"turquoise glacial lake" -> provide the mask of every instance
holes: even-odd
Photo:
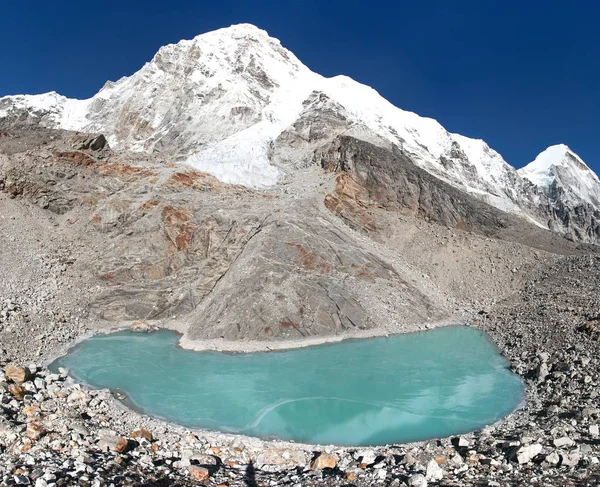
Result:
[[[457,326],[416,333],[349,341],[278,352],[239,354],[187,351],[176,346],[180,335],[169,331],[141,334],[127,331],[92,337],[73,347],[67,355],[54,362],[50,368],[66,367],[72,377],[95,388],[117,389],[126,394],[127,404],[144,413],[192,428],[200,428],[267,438],[277,438],[310,443],[345,445],[377,445],[415,441],[469,432],[498,421],[518,407],[524,396],[524,386],[485,334],[475,328]]]

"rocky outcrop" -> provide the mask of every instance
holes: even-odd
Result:
[[[107,147],[91,148],[98,137],[24,128],[9,141],[25,143],[21,152],[7,154],[0,176],[5,194],[31,202],[54,216],[63,218],[66,226],[92,237],[96,257],[86,259],[91,270],[86,286],[94,286],[95,293],[85,306],[89,317],[111,323],[139,320],[172,320],[185,327],[187,340],[211,339],[271,341],[343,334],[376,327],[383,319],[391,323],[391,313],[402,313],[404,322],[428,321],[445,316],[443,306],[385,261],[356,241],[353,234],[311,197],[292,203],[294,195],[254,192],[241,187],[224,185],[210,175],[182,167],[113,152]],[[36,130],[41,139],[28,147],[27,134]],[[393,295],[385,312],[375,301]]]
[[[541,208],[548,217],[548,227],[553,230],[564,233],[570,238],[577,241],[596,243],[600,243],[600,209],[590,204],[583,201],[575,201],[571,198],[564,197],[565,191],[563,187],[555,181],[547,190],[543,192],[544,198],[543,203],[540,203]]]
[[[338,173],[335,190],[326,196],[325,203],[327,207],[346,221],[351,227],[372,233],[378,233],[375,212],[379,210],[396,212],[441,224],[450,228],[471,231],[488,236],[522,242],[541,248],[549,249],[554,246],[561,247],[562,238],[525,221],[517,216],[506,213],[473,197],[442,181],[414,164],[411,156],[394,145],[389,149],[355,137],[341,136],[315,152],[315,160],[326,170]]]

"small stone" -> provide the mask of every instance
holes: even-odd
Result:
[[[198,441],[198,439],[195,435],[191,434],[185,435],[184,442],[189,445],[193,444]]]
[[[237,441],[233,443],[232,448],[234,452],[240,453],[244,451],[245,447],[245,445],[239,441]]]
[[[111,433],[101,434],[98,441],[98,447],[103,451],[115,451],[116,446],[119,440],[116,433],[109,432]]]
[[[431,481],[435,481],[440,480],[444,477],[444,472],[439,466],[437,462],[433,459],[428,462],[426,470],[426,480]]]
[[[376,459],[376,454],[371,450],[362,450],[364,451],[360,451],[355,455],[359,458],[361,458],[360,463],[362,466],[366,467],[375,463]]]
[[[409,487],[427,487],[428,483],[424,475],[420,474],[414,474],[409,478],[408,483]]]
[[[130,437],[134,439],[139,438],[143,438],[150,442],[154,440],[152,433],[145,429],[141,428],[131,433]]]
[[[452,443],[458,448],[468,448],[470,445],[470,443],[466,438],[462,437],[456,437],[452,439]]]
[[[87,401],[88,397],[88,393],[83,390],[79,389],[72,392],[72,393],[68,395],[67,400],[68,402]]]
[[[6,378],[12,381],[17,384],[21,384],[29,379],[31,375],[28,369],[24,367],[17,366],[10,364],[5,369],[5,374]]]
[[[23,408],[22,413],[29,417],[36,415],[39,411],[41,406],[37,405],[31,405]]]
[[[561,465],[564,466],[574,467],[578,465],[581,457],[579,453],[575,452],[571,454],[566,454],[562,455],[562,461]]]
[[[464,463],[464,461],[461,455],[457,453],[455,455],[450,458],[450,463],[454,465],[455,466],[462,466]]]
[[[31,483],[29,477],[28,477],[24,475],[18,474],[13,476],[14,483],[17,485],[30,485]]]
[[[592,436],[596,437],[600,435],[600,430],[599,425],[595,424],[589,426],[589,432]]]
[[[552,465],[557,465],[560,461],[560,455],[556,452],[552,452],[546,456],[545,459],[546,462]]]
[[[547,363],[545,362],[541,362],[536,369],[536,376],[539,382],[544,382],[547,377],[549,373],[549,369]]]
[[[120,438],[117,442],[115,446],[114,451],[118,453],[126,453],[134,449],[136,445],[136,443],[126,438]]]
[[[542,451],[542,445],[538,444],[531,444],[533,445],[523,446],[518,449],[515,454],[516,459],[519,464],[523,464],[529,462]]]
[[[37,440],[46,434],[46,430],[43,426],[38,423],[29,423],[26,428],[25,435],[29,438],[33,440]]]
[[[354,472],[346,472],[345,477],[346,480],[350,482],[353,482],[357,480],[357,474]]]
[[[21,400],[23,400],[25,396],[25,391],[20,385],[16,384],[9,384],[7,388],[8,392],[16,399]]]
[[[195,449],[184,449],[181,454],[182,459],[187,460],[194,461],[198,464],[202,466],[214,466],[218,465],[218,461],[216,457],[212,455],[207,454]]]
[[[337,457],[332,455],[328,455],[322,452],[312,463],[311,468],[317,470],[321,470],[325,468],[330,468],[332,469],[336,467],[338,459]]]
[[[555,447],[560,448],[573,446],[575,443],[573,440],[568,437],[563,437],[552,440]]]
[[[199,467],[191,466],[188,470],[191,476],[196,479],[201,481],[205,481],[209,479],[210,478],[210,474],[209,470],[203,467]]]

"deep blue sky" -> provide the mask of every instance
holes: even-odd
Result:
[[[450,131],[485,140],[512,164],[520,167],[549,145],[565,142],[599,173],[600,157],[597,148],[600,131],[600,1],[519,0],[369,1],[308,0],[284,1],[216,0],[208,1],[108,0],[99,2],[30,0],[4,1],[1,10],[3,25],[0,31],[0,95],[54,91],[70,97],[87,98],[99,90],[106,80],[132,74],[151,58],[160,46],[235,23],[252,22],[279,39],[311,69],[327,76],[344,74],[371,86],[399,107],[435,118]]]

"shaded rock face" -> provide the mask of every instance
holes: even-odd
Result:
[[[440,180],[413,163],[411,156],[395,146],[388,148],[380,146],[377,140],[369,141],[357,137],[340,136],[315,151],[314,159],[325,170],[338,173],[335,190],[326,196],[325,205],[344,220],[350,227],[369,233],[376,237],[385,232],[385,218],[379,223],[381,212],[391,211],[438,223],[450,228],[475,232],[486,236],[523,243],[536,248],[553,251],[565,251],[568,246],[562,233],[555,233],[530,224],[519,217],[502,211]],[[574,208],[548,204],[546,209],[554,219],[549,221],[550,227],[559,219],[578,222],[587,221],[597,234],[598,230],[593,222],[600,215],[588,205]],[[566,237],[570,240],[593,242],[595,237],[580,234],[581,238]],[[595,245],[579,244],[580,248],[595,252]]]
[[[375,207],[401,212],[405,214],[431,220],[450,227],[491,233],[508,226],[511,217],[496,209],[467,196],[455,188],[439,180],[413,164],[409,156],[397,149],[390,151],[361,140],[349,137],[340,137],[319,153],[320,165],[326,170],[343,172],[338,178],[335,192],[327,197],[326,204],[353,225],[356,217],[360,220],[364,208]],[[365,222],[363,217],[362,226],[368,230],[372,224]]]
[[[564,197],[565,191],[559,182],[555,181],[548,189],[548,191],[543,193],[545,197],[545,201],[540,205],[545,212],[549,217],[548,225],[550,229],[565,233],[571,238],[579,241],[600,243],[600,210],[590,204],[583,202],[574,202],[572,199]]]

